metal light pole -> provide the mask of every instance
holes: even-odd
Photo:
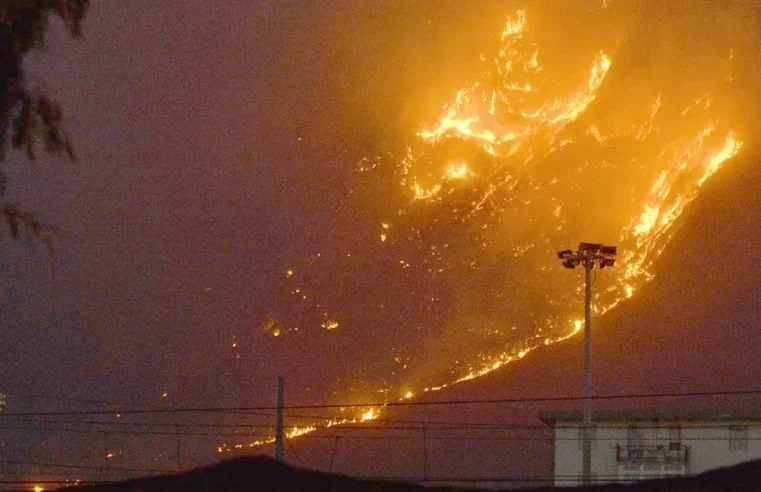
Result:
[[[601,269],[615,265],[616,246],[605,246],[601,244],[581,242],[578,251],[566,250],[558,252],[558,256],[562,261],[563,266],[570,269],[583,264],[585,271],[585,322],[584,339],[585,343],[584,354],[584,382],[583,419],[582,423],[583,443],[582,485],[591,485],[591,451],[592,417],[591,411],[592,403],[591,389],[592,385],[591,366],[591,329],[592,269],[596,266]]]
[[[587,251],[583,262],[585,269],[585,317],[584,338],[585,342],[584,357],[584,390],[583,413],[583,425],[584,431],[582,476],[583,480],[583,485],[591,485],[591,409],[592,403],[591,399],[592,385],[591,362],[591,332],[592,328],[591,323],[592,273],[593,263],[589,257],[590,255]]]
[[[283,462],[284,440],[283,408],[284,406],[284,378],[278,375],[277,380],[276,411],[275,447],[275,460],[279,462]]]

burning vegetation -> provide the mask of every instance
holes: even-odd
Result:
[[[757,91],[753,68],[759,66],[757,8],[752,2],[596,2],[584,9],[547,2],[531,2],[509,14],[490,51],[473,52],[481,61],[482,72],[444,102],[438,120],[422,122],[405,147],[361,160],[340,214],[373,217],[373,225],[362,230],[349,227],[327,231],[325,240],[284,274],[280,298],[262,330],[284,358],[306,353],[335,383],[330,392],[342,399],[395,401],[486,374],[540,346],[560,341],[581,330],[581,278],[559,273],[554,252],[581,239],[618,245],[618,265],[596,278],[593,312],[599,316],[633,295],[654,276],[653,265],[676,231],[688,207],[715,174],[743,150],[751,137],[747,96]],[[345,421],[370,420],[376,412]],[[585,32],[584,39],[574,39],[574,29]],[[563,29],[572,15],[576,28]]]

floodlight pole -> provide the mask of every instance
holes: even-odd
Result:
[[[585,314],[584,337],[585,342],[584,379],[583,424],[583,449],[582,482],[585,486],[591,485],[591,410],[592,404],[591,393],[592,385],[591,362],[591,328],[592,275],[591,274],[594,264],[593,253],[590,251],[584,251],[583,263],[585,270]]]
[[[573,269],[581,264],[585,270],[585,293],[584,352],[583,407],[583,417],[581,431],[583,455],[582,466],[582,485],[590,485],[592,476],[591,470],[592,426],[592,414],[591,410],[592,404],[591,346],[592,312],[592,271],[595,267],[604,268],[614,266],[617,248],[613,246],[606,246],[601,244],[581,242],[577,251],[567,249],[556,253],[565,268]]]

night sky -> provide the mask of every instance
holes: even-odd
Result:
[[[340,0],[320,2],[165,0],[95,1],[86,18],[83,40],[71,41],[58,27],[52,31],[46,54],[29,58],[30,79],[50,92],[63,106],[67,128],[79,158],[75,165],[44,155],[34,167],[18,156],[9,158],[10,194],[59,232],[52,257],[43,246],[3,235],[0,263],[1,391],[8,394],[8,412],[159,407],[255,406],[273,404],[275,376],[286,374],[291,404],[397,399],[397,383],[413,381],[417,389],[461,376],[469,365],[454,358],[484,349],[520,348],[536,329],[535,313],[547,308],[537,297],[545,283],[524,284],[510,276],[525,273],[519,265],[500,274],[510,248],[489,248],[478,280],[462,273],[431,286],[404,281],[387,266],[414,256],[423,243],[401,240],[378,250],[377,229],[389,216],[413,233],[430,225],[427,247],[443,244],[436,234],[462,237],[461,261],[481,253],[467,243],[474,231],[445,221],[428,208],[400,208],[393,174],[358,178],[357,165],[364,158],[396,159],[423,126],[440,118],[443,104],[482,67],[478,54],[494,47],[495,37],[522,2],[412,2]],[[651,142],[667,150],[682,102],[703,90],[718,102],[704,113],[722,135],[708,144],[707,155],[718,150],[726,132],[738,132],[746,145],[736,161],[751,162],[756,133],[746,96],[757,94],[758,20],[746,1],[708,11],[708,2],[643,11],[629,4],[604,10],[599,2],[568,2],[536,2],[530,13],[548,33],[545,47],[562,54],[545,57],[569,77],[547,87],[559,91],[579,76],[570,67],[594,58],[600,44],[615,50],[609,82],[600,88],[599,99],[567,134],[579,143],[546,162],[517,188],[538,205],[513,216],[511,200],[494,208],[496,239],[510,245],[536,230],[527,218],[555,199],[532,189],[568,162],[612,166],[618,155],[656,162],[657,151],[636,150],[630,140],[615,147],[595,144],[578,128],[602,117],[614,135],[624,108],[644,107],[663,93],[665,115]],[[606,205],[613,180],[650,179],[620,167],[566,208],[578,212],[595,206],[594,218],[548,237],[547,249],[572,247],[582,233],[617,241],[611,225],[625,209]],[[9,456],[38,461],[98,462],[104,435],[84,433],[70,441],[59,433],[19,434],[3,440]],[[105,446],[126,449],[121,465],[171,467],[173,440],[112,438]],[[476,306],[483,316],[471,324],[502,324],[508,314],[530,323],[524,332],[481,338],[463,353],[473,330],[455,330]],[[323,309],[294,302],[286,272],[294,268],[302,285],[318,286],[317,301],[340,313],[337,333],[319,329]],[[184,465],[209,462],[222,439],[184,439]],[[441,154],[473,157],[474,166],[492,163],[480,149],[464,145],[419,151],[433,163]],[[391,373],[392,359],[410,356],[396,347],[408,339],[412,356],[423,360],[412,375]],[[432,311],[406,294],[424,288],[435,289],[448,303]],[[356,263],[335,259],[322,268],[314,255],[347,250],[360,257]],[[517,297],[533,304],[530,312],[482,308],[496,299],[517,305]],[[577,281],[548,257],[562,289]],[[575,372],[552,390],[577,392]],[[454,192],[437,211],[458,210],[458,195]],[[271,319],[290,334],[273,340]],[[637,327],[635,308],[629,319],[609,326]],[[682,56],[692,45],[703,49],[694,59]],[[378,308],[385,300],[395,300],[393,314]],[[667,250],[664,269],[680,264]],[[492,383],[479,397],[499,394]],[[677,28],[665,23],[670,18],[685,19]],[[662,82],[657,91],[643,82]],[[394,387],[381,397],[375,389]],[[716,73],[695,77],[712,66]]]
[[[266,353],[246,362],[248,367],[230,366],[232,337],[247,335],[258,309],[266,304],[277,276],[319,230],[330,209],[330,188],[345,163],[333,160],[335,149],[341,145],[334,121],[347,111],[345,89],[326,76],[340,50],[339,22],[346,10],[297,5],[283,8],[274,2],[231,2],[222,7],[202,2],[161,2],[95,3],[87,19],[85,41],[70,42],[61,35],[52,38],[47,56],[31,61],[63,106],[80,161],[76,166],[45,160],[37,170],[19,166],[12,191],[62,233],[56,245],[56,272],[51,274],[44,251],[34,252],[27,244],[8,244],[4,262],[4,317],[6,344],[13,357],[4,358],[7,391],[99,398],[147,404],[169,391],[179,404],[221,397],[250,399],[275,372],[267,368]],[[226,375],[234,373],[236,378],[248,373],[245,388]],[[36,359],[45,364],[25,364]]]
[[[330,232],[333,211],[358,160],[400,142],[414,128],[404,127],[415,91],[422,94],[432,66],[448,71],[464,57],[461,32],[467,20],[490,18],[497,1],[474,11],[463,5],[444,9],[421,1],[416,4],[333,2],[329,5],[234,2],[212,7],[206,2],[164,2],[94,3],[86,20],[84,41],[71,41],[55,30],[45,55],[30,59],[30,72],[62,103],[79,162],[75,165],[44,157],[35,169],[22,161],[10,168],[11,193],[61,233],[55,245],[55,273],[43,248],[7,241],[3,264],[4,334],[13,357],[3,358],[6,392],[103,399],[150,405],[168,391],[175,405],[213,401],[270,401],[258,392],[269,387],[277,371],[248,337],[271,301],[285,270]],[[239,361],[231,350],[234,336],[245,346]],[[490,21],[497,31],[505,20],[501,17]],[[45,360],[19,371],[30,360]],[[430,41],[418,50],[416,39]],[[429,111],[440,111],[440,99]]]
[[[327,232],[342,183],[360,159],[401,138],[407,102],[401,95],[419,91],[430,67],[450,67],[458,58],[442,60],[440,48],[464,54],[459,41],[444,39],[475,14],[486,18],[497,2],[474,14],[464,5],[443,10],[426,2],[402,5],[391,2],[224,2],[154,0],[122,2],[94,1],[86,19],[84,40],[72,41],[55,27],[45,54],[29,58],[30,79],[48,90],[63,105],[67,130],[75,144],[79,162],[73,165],[43,155],[34,168],[17,155],[9,160],[10,198],[22,202],[60,233],[55,243],[53,272],[45,247],[5,236],[2,259],[2,342],[7,354],[0,358],[3,391],[9,395],[9,411],[102,408],[102,405],[53,398],[96,400],[134,407],[271,404],[277,368],[268,351],[259,349],[259,324],[287,267]],[[65,452],[48,452],[24,438],[24,444],[6,442],[20,455],[67,461]],[[68,437],[57,435],[54,445],[65,449]],[[421,51],[414,39],[429,41]],[[494,18],[495,31],[504,20]]]

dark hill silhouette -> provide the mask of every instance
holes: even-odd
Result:
[[[110,484],[61,489],[98,492],[181,492],[300,491],[348,492],[353,491],[380,491],[409,492],[427,490],[479,490],[471,488],[427,488],[412,484],[365,480],[290,467],[266,457],[253,457],[228,460],[212,466],[192,470],[182,474],[145,478]],[[632,485],[613,485],[582,488],[535,488],[529,490],[585,490],[601,492],[622,490],[633,491],[716,491],[739,490],[748,491],[761,490],[761,462],[755,461],[728,468],[712,471],[695,477],[644,482]]]

